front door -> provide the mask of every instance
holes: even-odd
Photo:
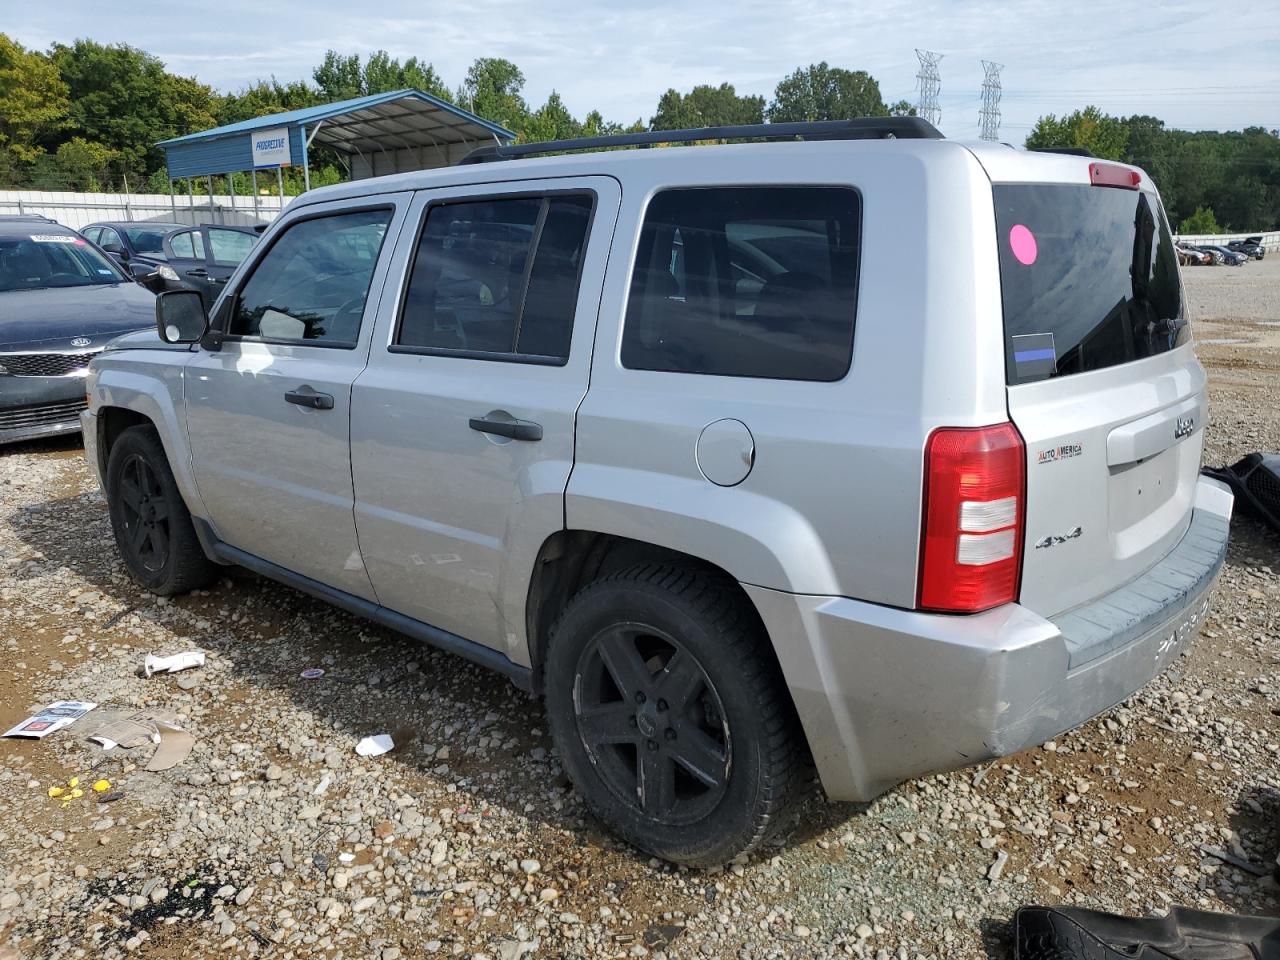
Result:
[[[391,246],[383,238],[395,235],[409,196],[404,194],[304,207],[265,241],[267,245],[235,288],[217,306],[215,323],[226,333],[220,350],[204,351],[186,369],[186,410],[195,479],[217,535],[224,542],[297,573],[366,599],[375,599],[358,547],[354,523],[349,440],[351,384],[366,363],[371,332]]]
[[[603,273],[619,203],[619,186],[611,178],[595,177],[423,192],[414,203],[392,275],[405,277],[396,296],[388,285],[368,366],[355,382],[352,400],[353,465],[357,526],[368,571],[382,605],[503,652],[515,662],[528,664],[523,615],[529,572],[543,542],[564,525],[564,493],[573,462],[575,415],[585,393]]]

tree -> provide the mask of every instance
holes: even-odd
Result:
[[[69,89],[58,75],[57,68],[43,55],[29,51],[0,32],[0,148],[8,155],[10,162],[29,163],[44,151],[41,141],[65,125]]]
[[[738,96],[732,84],[724,83],[717,87],[706,85],[695,86],[687,95],[670,88],[659,100],[656,112],[650,125],[656,130],[681,129],[763,123],[765,100],[760,96]]]
[[[214,125],[217,103],[212,89],[194,79],[170,75],[158,58],[125,44],[104,45],[88,40],[78,40],[71,46],[56,44],[50,55],[70,93],[71,134],[103,145],[119,153],[113,167],[138,179],[163,164],[163,153],[154,146],[155,141],[202,130]]]
[[[337,101],[355,98],[364,94],[364,79],[358,54],[343,56],[332,50],[328,50],[321,65],[314,69],[312,74],[323,102]]]
[[[553,90],[544,105],[528,117],[520,133],[520,141],[525,142],[540,142],[572,138],[582,135],[583,125],[576,120],[564,105],[559,93]]]
[[[1120,119],[1101,113],[1096,107],[1089,106],[1059,119],[1054,115],[1041,116],[1024,142],[1027,147],[1072,147],[1088,149],[1094,156],[1104,159],[1122,160],[1127,146],[1129,130]]]
[[[59,146],[55,155],[58,173],[68,189],[95,192],[100,191],[108,178],[111,165],[118,159],[119,152],[77,136]]]
[[[890,116],[899,117],[914,116],[918,115],[916,106],[905,100],[900,100],[889,106],[888,111]]]
[[[767,114],[771,122],[831,120],[886,116],[889,112],[883,101],[877,81],[866,72],[830,67],[825,61],[797,69],[778,84]]]
[[[1197,208],[1193,214],[1182,221],[1180,230],[1181,234],[1195,235],[1216,234],[1222,232],[1212,209],[1204,206]]]
[[[523,127],[529,115],[528,107],[521,94],[525,81],[524,75],[513,62],[499,58],[480,58],[473,63],[458,94],[458,102],[478,116],[517,132]]]

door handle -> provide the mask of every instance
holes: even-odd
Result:
[[[303,385],[295,390],[284,393],[287,402],[297,405],[319,410],[326,410],[334,408],[334,399],[332,395],[316,392],[308,385]]]
[[[522,441],[538,441],[542,439],[543,431],[541,424],[530,421],[516,419],[504,411],[492,411],[483,417],[474,417],[469,420],[470,428],[482,433]]]
[[[203,278],[208,276],[207,270],[200,268],[185,271],[185,275],[192,277]]]

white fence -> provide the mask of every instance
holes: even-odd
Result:
[[[1200,244],[1222,245],[1249,237],[1261,236],[1263,248],[1269,252],[1280,250],[1280,231],[1265,232],[1239,233],[1206,235],[1181,235],[1176,237],[1177,241],[1195,245]]]
[[[0,190],[0,215],[43,215],[75,230],[97,221],[159,221],[197,224],[203,223],[254,224],[271,221],[281,212],[281,199],[277,196],[170,196],[166,194],[118,194]]]

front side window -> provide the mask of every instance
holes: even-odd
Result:
[[[392,211],[385,208],[322,216],[300,221],[285,229],[255,267],[236,297],[227,333],[234,336],[293,341],[321,341],[337,345],[355,345],[372,279]]]
[[[581,263],[593,205],[592,196],[578,194],[488,199],[430,206],[415,256],[396,341],[398,346],[430,350],[545,359],[563,363],[568,357]]]
[[[175,257],[181,259],[191,259],[203,261],[205,257],[203,240],[199,232],[195,230],[188,230],[172,234],[169,238],[169,246],[172,250]]]
[[[118,268],[82,237],[65,233],[33,234],[25,235],[0,235],[0,292],[122,283],[125,279]]]
[[[151,228],[143,226],[123,228],[135,252],[141,255],[156,257],[163,257],[163,242],[167,231],[163,229]]]
[[[677,188],[656,194],[646,211],[628,302],[621,353],[623,366],[633,369],[745,377],[835,382],[846,374],[851,361],[859,251],[860,199],[850,187],[778,187]]]
[[[257,239],[256,235],[238,231],[216,228],[208,228],[209,247],[214,262],[223,266],[235,266],[242,262],[252,249]]]

